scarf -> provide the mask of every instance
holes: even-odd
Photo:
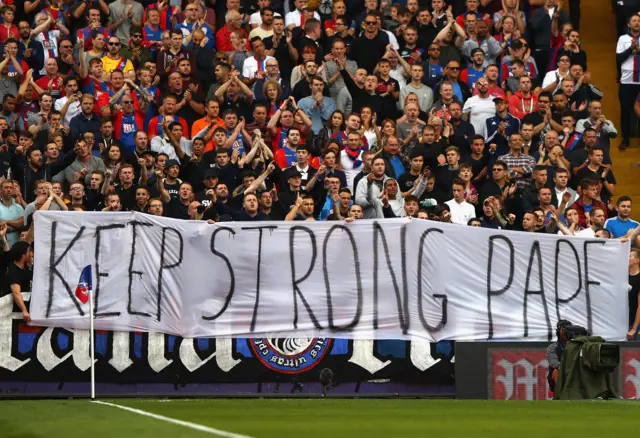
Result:
[[[361,148],[354,151],[348,147],[344,149],[344,150],[348,157],[353,163],[353,165],[354,169],[360,167],[361,163],[362,165],[362,160],[358,157],[360,157]]]

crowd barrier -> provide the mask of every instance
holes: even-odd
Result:
[[[188,339],[155,333],[115,332],[97,331],[96,336],[96,391],[98,396],[227,396],[314,395],[322,392],[319,376],[321,370],[328,368],[333,372],[335,386],[329,394],[340,396],[452,396],[454,388],[453,366],[453,343],[444,341],[435,344],[424,341],[373,341],[317,338],[311,339]],[[27,326],[23,321],[10,295],[0,298],[0,397],[64,397],[89,395],[90,364],[89,331]]]

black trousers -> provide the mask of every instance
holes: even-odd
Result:
[[[622,135],[622,141],[628,143],[630,139],[635,133],[638,120],[634,111],[634,105],[640,91],[640,84],[619,84],[619,98],[621,114],[620,126]]]
[[[580,24],[580,0],[569,0],[570,14],[570,20],[575,30],[579,30]]]
[[[539,78],[544,78],[545,73],[546,74],[550,56],[550,49],[546,48],[545,49],[541,49],[535,48],[531,53],[536,63],[539,73]]]

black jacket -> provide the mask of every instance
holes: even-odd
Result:
[[[243,210],[238,211],[217,200],[215,206],[215,208],[219,215],[228,215],[235,221],[260,221],[269,220],[269,216],[266,215],[259,210],[257,212],[256,216],[250,216]]]
[[[371,95],[364,89],[359,88],[355,83],[346,69],[341,70],[341,74],[352,98],[352,111],[359,113],[363,106],[367,106],[371,107],[374,113],[377,114],[377,123],[381,124],[384,119],[387,118],[387,113],[389,112],[385,107],[385,103],[383,98],[375,94]],[[392,107],[390,110],[396,111]]]
[[[466,102],[472,95],[472,93],[468,85],[458,79],[457,83],[460,87],[463,98],[462,102]],[[441,100],[440,91],[439,91],[441,83],[447,79],[443,77],[440,81],[438,81],[434,87],[434,102]]]

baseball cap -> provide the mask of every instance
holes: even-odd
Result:
[[[204,178],[215,177],[219,177],[220,173],[218,168],[207,168],[209,169],[205,169],[203,173],[204,177]]]
[[[168,169],[172,167],[173,166],[180,166],[180,163],[176,160],[175,160],[171,159],[173,160],[168,160],[165,167]]]
[[[286,179],[288,179],[296,177],[302,177],[302,175],[295,167],[291,167],[293,168],[288,169],[286,173]]]

